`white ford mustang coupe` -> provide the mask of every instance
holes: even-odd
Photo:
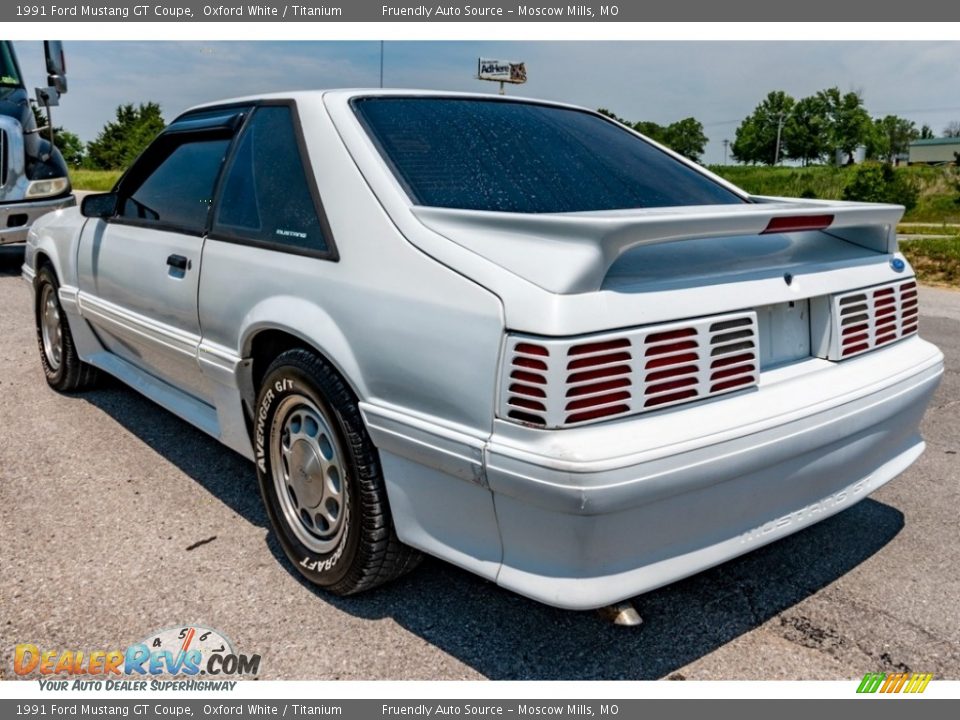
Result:
[[[173,121],[108,193],[86,196],[81,207],[46,216],[30,230],[23,274],[34,289],[38,344],[48,383],[59,391],[79,391],[107,372],[254,461],[270,521],[291,562],[307,579],[340,595],[372,588],[413,567],[422,550],[543,603],[578,610],[608,605],[692,574],[798,530],[854,504],[907,468],[924,451],[918,424],[944,370],[941,352],[918,336],[918,289],[913,273],[896,248],[900,206],[755,197],[613,121],[581,108],[530,100],[444,93],[357,90],[295,93],[233,100],[192,109]]]

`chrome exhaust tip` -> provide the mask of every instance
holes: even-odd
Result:
[[[630,601],[624,601],[619,603],[601,608],[597,610],[598,615],[606,621],[618,626],[625,627],[636,627],[643,624],[643,620],[633,605]]]

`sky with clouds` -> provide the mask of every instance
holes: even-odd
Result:
[[[384,44],[384,86],[497,93],[497,84],[474,80],[478,56],[527,62],[528,84],[507,89],[510,94],[568,102],[593,108],[605,107],[630,120],[651,120],[663,124],[692,115],[702,122],[710,142],[703,160],[711,164],[723,160],[723,139],[733,139],[736,126],[770,90],[781,89],[798,98],[832,86],[861,92],[872,115],[898,114],[931,126],[938,135],[950,120],[960,120],[960,42],[873,42],[645,41],[567,42],[389,41]],[[379,86],[381,44],[376,41],[324,42],[166,42],[76,41],[66,43],[70,89],[53,119],[87,140],[93,139],[120,103],[159,102],[167,120],[194,104],[229,97],[290,89]],[[16,41],[20,62],[30,88],[42,82],[42,44],[34,41]]]

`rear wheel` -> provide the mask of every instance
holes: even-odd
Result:
[[[81,360],[77,354],[68,322],[59,299],[59,284],[55,275],[50,267],[44,265],[37,273],[35,283],[35,313],[38,343],[43,370],[48,384],[55,389],[62,392],[83,390],[95,385],[98,377],[96,369]]]
[[[389,581],[415,567],[421,555],[398,540],[392,521],[376,450],[365,429],[353,395],[339,375],[325,362],[306,350],[296,349],[282,353],[268,368],[257,398],[254,432],[254,444],[260,487],[271,523],[287,556],[307,580],[343,596],[367,590]]]

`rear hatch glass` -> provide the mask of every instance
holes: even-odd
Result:
[[[352,101],[356,113],[414,204],[436,207],[520,213],[561,213],[646,208],[745,203],[742,197],[623,128],[619,123],[579,110],[525,102],[441,97],[368,97]]]

